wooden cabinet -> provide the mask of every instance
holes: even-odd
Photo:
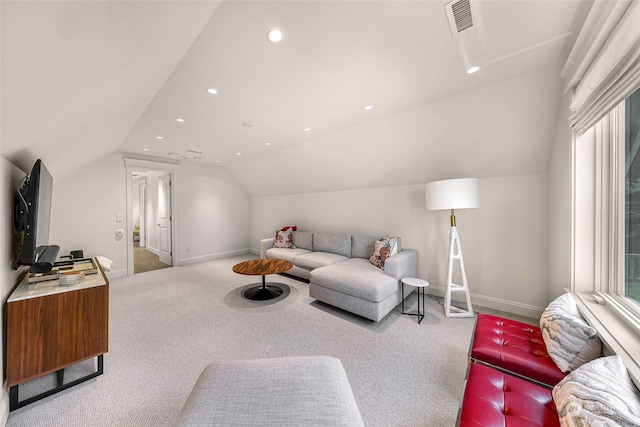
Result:
[[[59,285],[57,280],[38,283],[32,286],[27,283],[28,278],[18,285],[7,301],[7,336],[6,369],[7,386],[10,387],[11,409],[23,406],[37,399],[31,400],[25,403],[18,402],[18,385],[24,382],[49,373],[58,372],[59,384],[54,392],[46,392],[47,396],[83,381],[64,384],[63,369],[81,361],[98,357],[98,369],[96,373],[81,380],[85,381],[102,373],[103,360],[102,355],[108,351],[109,285],[103,271],[99,268],[97,273],[88,275],[80,284],[67,287]]]

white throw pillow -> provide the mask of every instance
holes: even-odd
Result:
[[[555,386],[552,393],[562,427],[587,426],[640,426],[640,393],[631,380],[620,356],[615,355],[600,358],[585,364],[568,375]]]
[[[563,372],[570,372],[601,355],[601,342],[595,329],[586,323],[578,311],[576,304],[571,295],[567,293],[552,301],[542,314],[540,321],[540,326],[547,351],[555,364]]]

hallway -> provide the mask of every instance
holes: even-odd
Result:
[[[146,249],[139,246],[139,242],[135,240],[134,245],[134,274],[166,268],[170,267],[170,265],[165,264],[159,261],[159,257]]]

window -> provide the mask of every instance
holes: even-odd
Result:
[[[625,265],[624,289],[620,292],[625,299],[640,308],[640,154],[640,90],[637,90],[624,101],[624,132],[625,154],[625,217],[624,221]]]

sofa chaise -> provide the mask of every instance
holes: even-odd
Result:
[[[401,248],[400,239],[397,239],[397,252],[384,260],[383,269],[369,262],[381,237],[319,232],[293,231],[291,248],[274,247],[275,238],[261,239],[261,257],[284,259],[291,261],[295,266],[286,273],[309,281],[309,295],[315,299],[374,321],[379,321],[401,302],[402,296],[400,280],[406,277],[418,277],[418,251]],[[413,287],[405,286],[405,298],[413,291]]]

